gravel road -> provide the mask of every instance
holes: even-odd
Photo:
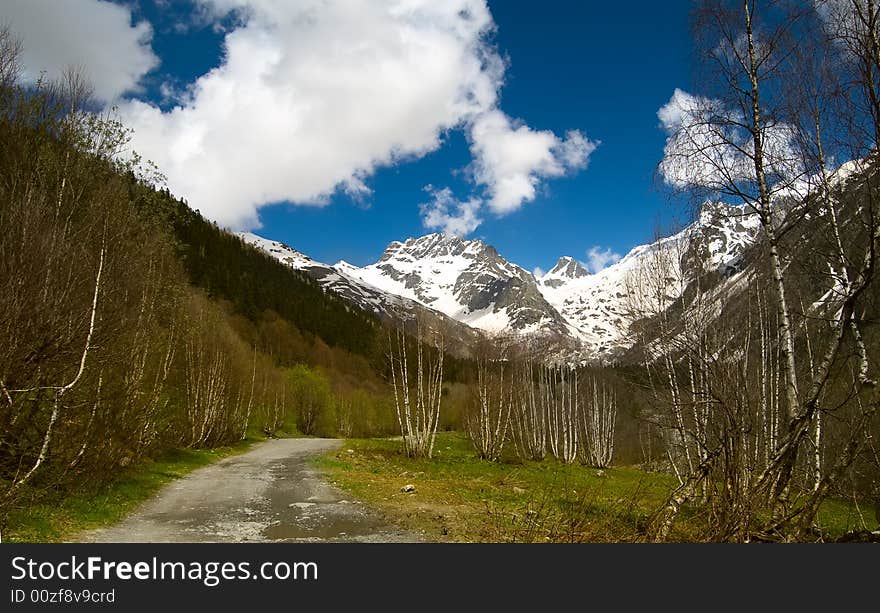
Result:
[[[80,534],[79,540],[85,542],[241,542],[245,541],[410,542],[419,541],[419,537],[390,525],[374,512],[331,485],[309,462],[309,458],[341,446],[342,441],[333,439],[278,439],[259,444],[243,454],[228,458],[196,471],[167,485],[126,519],[115,525]]]

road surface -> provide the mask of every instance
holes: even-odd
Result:
[[[259,444],[244,454],[228,458],[196,471],[167,485],[130,516],[118,524],[80,534],[79,540],[86,542],[221,542],[304,541],[411,542],[419,540],[417,536],[390,525],[374,512],[331,485],[308,461],[311,457],[339,447],[343,441],[332,439],[278,439]]]

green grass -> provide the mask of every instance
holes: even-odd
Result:
[[[877,531],[880,527],[874,513],[873,507],[864,506],[859,508],[850,501],[831,499],[824,502],[820,508],[818,515],[818,524],[832,536],[842,535],[847,532],[863,530],[867,526],[867,530]]]
[[[114,482],[95,491],[83,492],[72,495],[49,497],[45,496],[25,506],[12,509],[5,519],[2,535],[4,542],[61,542],[75,539],[79,532],[112,524],[122,519],[166,484],[191,472],[221,459],[246,451],[251,445],[265,439],[250,437],[236,445],[206,450],[181,449],[172,451],[153,461],[147,461],[124,474]]]
[[[650,514],[662,501],[676,481],[669,475],[647,473],[636,468],[622,467],[600,471],[578,465],[564,465],[553,460],[520,463],[511,458],[493,464],[476,458],[467,438],[459,434],[440,434],[438,438],[433,460],[411,459],[401,455],[399,441],[373,439],[347,441],[343,448],[319,458],[316,463],[339,485],[386,514],[389,518],[434,540],[459,542],[506,541],[629,541],[638,539]],[[416,491],[410,495],[399,490],[406,484],[416,485]]]
[[[337,484],[384,513],[392,521],[437,541],[470,542],[526,541],[531,542],[622,542],[642,540],[653,513],[662,505],[677,482],[672,475],[646,472],[636,467],[616,467],[602,471],[577,465],[564,465],[550,458],[544,461],[521,463],[510,457],[494,464],[477,459],[467,438],[459,433],[439,434],[433,460],[406,458],[400,451],[401,442],[385,439],[349,440],[341,449],[317,458],[316,463]],[[831,500],[823,506],[819,517],[822,528],[833,536],[861,526],[852,504]],[[670,539],[680,541],[701,540],[703,521],[693,509],[683,508]],[[414,493],[400,492],[407,483],[417,487]]]

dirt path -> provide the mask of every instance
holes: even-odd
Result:
[[[87,542],[228,542],[251,541],[319,541],[410,542],[420,540],[417,536],[387,524],[377,514],[334,487],[308,463],[308,458],[340,446],[342,441],[331,439],[279,439],[265,442],[244,453],[198,470],[164,487],[150,500],[119,524],[81,534],[79,540]]]

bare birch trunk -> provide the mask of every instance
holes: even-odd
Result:
[[[580,450],[582,463],[599,468],[605,468],[611,465],[614,451],[614,437],[617,409],[616,395],[604,383],[600,384],[595,376],[587,382],[587,390],[588,398],[583,404],[583,409],[580,415],[582,436]]]
[[[87,333],[83,350],[80,357],[78,368],[74,377],[66,384],[59,387],[51,388],[54,392],[53,406],[48,425],[44,434],[42,444],[37,458],[30,470],[22,477],[18,479],[14,479],[3,498],[8,499],[21,487],[30,480],[47,458],[52,439],[53,429],[61,411],[63,396],[76,387],[84,373],[93,338],[101,288],[101,283],[106,251],[102,243],[95,281]],[[33,390],[17,390],[23,393],[29,392]]]
[[[432,457],[436,433],[438,428],[442,396],[444,349],[442,336],[438,336],[432,350],[437,356],[426,356],[420,325],[417,339],[415,375],[411,373],[406,347],[407,339],[402,329],[398,328],[393,336],[390,331],[388,335],[389,351],[388,355],[391,371],[396,413],[404,445],[404,452],[411,457]]]

